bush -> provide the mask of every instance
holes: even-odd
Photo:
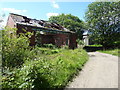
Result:
[[[82,40],[76,39],[78,40],[76,40],[79,45],[84,45],[84,41]]]
[[[24,60],[28,60],[28,58],[31,58],[32,60],[33,56],[32,51],[30,49],[29,45],[29,41],[28,37],[25,36],[25,34],[20,34],[19,37],[16,35],[16,29],[14,28],[15,29],[11,28],[4,28],[6,29],[1,31],[2,33],[2,62],[3,68],[7,68],[5,67],[10,68],[17,67],[21,66],[24,62]],[[27,32],[26,35],[28,34]]]
[[[76,40],[78,44],[78,48],[83,48],[85,45],[83,40],[80,40],[78,39]]]
[[[87,53],[83,50],[79,49],[74,49],[76,50],[65,50],[59,53],[48,55],[46,59],[45,57],[38,60],[32,61],[26,61],[21,68],[15,70],[12,74],[7,76],[3,76],[2,81],[3,81],[2,86],[3,84],[3,88],[24,88],[28,89],[32,88],[36,89],[43,88],[62,88],[66,86],[69,81],[70,80],[71,80],[73,76],[77,73],[88,59]]]

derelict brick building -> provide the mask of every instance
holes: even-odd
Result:
[[[66,45],[70,46],[68,47],[72,49],[73,49],[77,47],[77,43],[76,41],[77,37],[75,33],[71,31],[70,31],[62,26],[56,23],[51,23],[47,21],[41,20],[32,19],[25,16],[20,15],[11,13],[10,14],[8,18],[7,25],[8,26],[12,28],[17,28],[18,30],[17,29],[17,34],[21,33],[25,33],[23,29],[24,29],[29,32],[33,32],[33,34],[31,38],[30,39],[30,45],[32,46],[36,44],[36,31],[38,31],[40,33],[39,38],[40,38],[39,42],[42,44],[51,44],[55,45],[59,47]]]

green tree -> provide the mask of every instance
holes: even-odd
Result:
[[[105,47],[111,47],[115,46],[115,44],[118,46],[117,44],[120,44],[119,40],[120,41],[119,35],[120,36],[120,9],[119,10],[120,6],[120,1],[118,2],[94,2],[90,4],[89,3],[88,10],[85,15],[86,20],[88,23],[90,27],[90,30],[92,33],[93,38],[95,43],[101,44]]]
[[[63,26],[71,31],[77,32],[75,33],[77,34],[79,39],[82,39],[82,35],[84,28],[85,30],[84,22],[81,20],[76,16],[74,16],[70,14],[61,14],[57,16],[51,16],[49,19],[49,21],[53,23],[57,23]]]

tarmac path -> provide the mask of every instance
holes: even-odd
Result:
[[[85,65],[82,70],[83,71],[80,71],[79,75],[74,78],[72,82],[70,82],[66,88],[118,88],[118,58],[119,57],[108,54],[97,52],[88,52],[89,58],[88,62]]]

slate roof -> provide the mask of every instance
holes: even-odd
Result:
[[[63,31],[72,32],[62,26],[56,23],[51,23],[47,21],[43,20],[32,19],[25,16],[20,15],[12,13],[10,13],[10,14],[13,19],[15,23],[26,25],[30,26],[34,26],[39,27],[53,29],[54,31],[54,29]]]

